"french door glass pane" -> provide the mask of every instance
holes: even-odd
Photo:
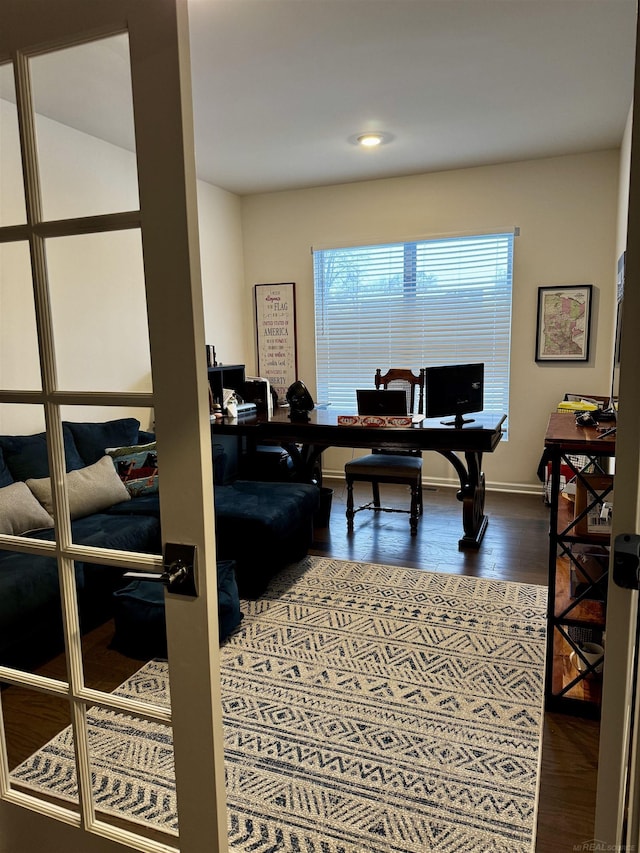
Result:
[[[10,63],[0,65],[0,150],[2,154],[0,161],[0,227],[26,223],[26,214],[22,165],[20,153],[17,113],[15,102],[15,81],[13,67]]]
[[[59,388],[68,391],[80,390],[134,392],[149,392],[151,388],[151,370],[141,241],[139,232],[132,230],[49,239],[46,244]]]
[[[0,244],[0,387],[6,390],[40,390],[41,384],[32,280],[28,244],[25,242]]]
[[[45,792],[39,782],[57,760],[52,747],[46,747],[50,740],[66,730],[66,747],[73,750],[73,736],[69,728],[71,720],[69,703],[66,698],[35,691],[26,687],[9,685],[4,688],[1,695],[3,717],[11,784],[14,789],[26,791],[31,794],[43,796]],[[65,803],[78,801],[77,794],[68,785],[62,793]],[[41,759],[35,762],[31,756],[40,752]]]
[[[0,405],[0,444],[4,441],[6,436],[30,436],[43,432],[45,428],[44,410],[41,405],[19,404],[4,404]],[[25,477],[12,475],[13,464],[5,447],[2,460],[9,470],[11,480],[27,479]],[[33,476],[29,472],[28,476]]]
[[[143,719],[132,714],[93,707],[88,712],[88,723],[91,771],[94,782],[95,803],[98,817],[105,822],[118,824],[123,820],[131,820],[137,825],[136,832],[175,845],[178,832],[172,728],[169,724]],[[164,705],[169,704],[168,693],[159,696],[158,678],[135,674],[113,692],[132,698],[150,699]]]
[[[0,569],[3,577],[0,607],[0,622],[2,634],[0,641],[0,665],[30,673],[45,674],[43,667],[53,658],[59,655],[59,665],[54,672],[45,672],[55,678],[66,680],[66,674],[61,602],[58,583],[58,572],[55,556],[36,555],[2,550],[0,554]],[[53,528],[40,532],[49,542],[53,537]]]
[[[43,217],[49,220],[135,210],[139,208],[128,38],[125,34],[33,57],[30,63],[36,121],[37,144],[42,191]]]

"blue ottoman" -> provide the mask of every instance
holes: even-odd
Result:
[[[242,598],[256,598],[264,592],[271,577],[287,565],[303,558],[307,553],[312,542],[314,517],[320,501],[320,489],[312,484],[237,480],[233,484],[214,488],[217,556],[221,559],[233,559],[239,592]]]
[[[167,651],[164,597],[164,584],[142,580],[132,582],[113,593],[115,632],[111,647],[131,658],[146,660],[156,657],[167,657]],[[233,560],[226,560],[217,562],[219,637],[221,643],[240,622],[242,617]]]

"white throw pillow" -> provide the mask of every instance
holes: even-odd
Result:
[[[117,503],[130,500],[129,493],[119,477],[109,456],[104,456],[97,463],[66,473],[70,515],[71,519],[87,516],[105,509]],[[52,512],[52,493],[50,477],[40,479],[28,479],[25,483],[48,512]]]
[[[31,530],[54,527],[54,521],[50,514],[42,507],[24,482],[17,482],[0,489],[0,533],[6,534],[19,535]]]

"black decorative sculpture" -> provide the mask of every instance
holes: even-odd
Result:
[[[301,380],[296,380],[288,389],[286,393],[286,399],[289,404],[290,409],[289,418],[294,421],[309,421],[308,411],[312,411],[315,405],[312,397],[305,385]]]

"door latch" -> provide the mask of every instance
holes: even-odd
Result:
[[[159,583],[163,583],[170,593],[191,597],[198,597],[195,570],[196,546],[166,542],[164,551],[163,562],[164,569],[163,573],[129,572],[124,575],[125,578]]]
[[[164,571],[160,577],[170,593],[194,597],[198,595],[196,586],[195,569],[196,547],[192,545],[166,543],[164,551]]]
[[[616,536],[614,543],[613,574],[613,579],[616,584],[621,587],[634,590],[640,590],[640,535],[634,534],[621,534]]]

